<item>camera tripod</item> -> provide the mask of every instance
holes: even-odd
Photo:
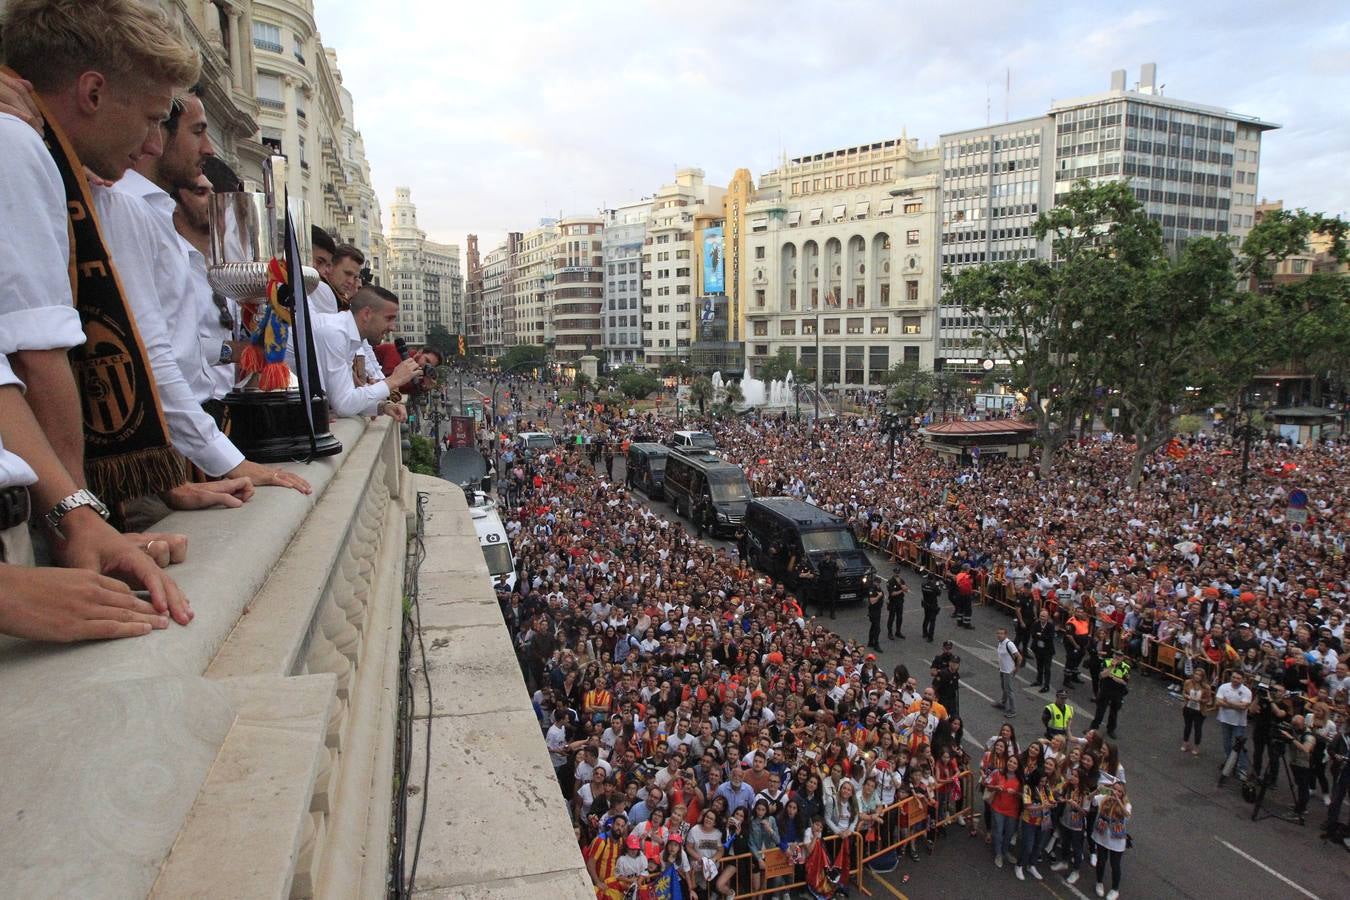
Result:
[[[1279,770],[1283,768],[1290,794],[1292,807],[1297,807],[1297,795],[1295,782],[1288,762],[1282,748],[1276,748],[1272,746],[1265,770],[1258,782],[1250,821],[1273,817],[1292,824],[1304,825],[1304,815],[1291,811],[1287,813],[1277,813],[1263,807],[1268,790],[1274,786],[1278,780]]]

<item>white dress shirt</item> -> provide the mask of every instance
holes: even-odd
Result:
[[[336,296],[332,288],[325,281],[320,281],[314,292],[308,295],[310,312],[316,320],[322,315],[336,315],[340,313]],[[366,369],[368,380],[372,383],[383,379],[382,370],[378,360],[370,344],[362,339],[362,352],[366,360]],[[288,361],[294,371],[294,340],[292,336],[288,350]]]
[[[217,389],[216,374],[222,341],[218,310],[213,302],[211,289],[204,276],[205,260],[201,260],[202,278],[193,277],[193,256],[202,256],[174,227],[173,216],[176,204],[169,194],[135,170],[129,170],[111,190],[139,200],[152,212],[151,219],[155,225],[157,242],[153,250],[161,308],[174,354],[198,404],[213,398]],[[215,335],[214,346],[207,353],[204,338]]]
[[[42,140],[27,123],[6,114],[0,114],[0,217],[0,356],[23,350],[65,349],[84,343],[84,333],[73,303],[69,273],[70,252],[66,198],[60,175]]]
[[[198,293],[204,292],[209,301],[213,316],[203,317],[199,324],[199,337],[200,349],[211,384],[211,397],[218,400],[223,398],[234,388],[236,371],[233,362],[221,363],[221,352],[226,343],[234,339],[233,330],[220,324],[220,309],[215,305],[214,292],[209,284],[206,258],[194,246],[189,253],[190,276]],[[233,298],[225,298],[225,309],[236,323],[239,317],[239,305]]]
[[[36,474],[26,462],[15,453],[5,450],[2,439],[0,439],[0,489],[34,484],[37,480]],[[13,372],[5,356],[0,354],[0,386],[17,385],[23,391],[23,384]]]
[[[187,381],[172,344],[164,317],[168,306],[159,289],[162,271],[158,257],[178,255],[176,245],[169,242],[155,215],[143,199],[96,185],[92,193],[104,240],[117,272],[151,365],[174,447],[210,477],[221,477],[245,459],[204,410]]]
[[[337,314],[314,316],[314,345],[330,410],[335,415],[342,417],[375,416],[378,411],[378,404],[389,397],[389,385],[383,380],[361,387],[354,386],[353,361],[361,351],[362,339],[356,328],[354,319],[350,311]]]

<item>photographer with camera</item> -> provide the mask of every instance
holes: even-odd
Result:
[[[1313,771],[1311,763],[1311,756],[1316,744],[1316,738],[1303,715],[1294,715],[1288,728],[1289,740],[1288,760],[1295,789],[1295,804],[1294,811],[1301,825],[1303,824],[1313,780]]]
[[[1251,772],[1262,777],[1265,783],[1269,784],[1275,772],[1278,757],[1282,756],[1291,736],[1287,727],[1293,712],[1291,699],[1283,685],[1258,682],[1256,686],[1254,709],[1251,717],[1253,756]],[[1268,752],[1271,756],[1269,763],[1262,769]]]

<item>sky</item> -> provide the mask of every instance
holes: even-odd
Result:
[[[711,184],[723,185],[743,166],[756,180],[782,158],[907,135],[931,146],[942,133],[1046,113],[1052,101],[1106,91],[1112,70],[1124,68],[1133,87],[1142,63],[1155,62],[1165,95],[1225,108],[1282,126],[1264,137],[1258,196],[1345,216],[1350,199],[1350,4],[1174,1],[1125,9],[1115,3],[916,2],[856,0],[626,0],[493,0],[315,0],[316,17],[324,44],[337,50],[385,216],[396,186],[410,186],[420,225],[435,240],[463,245],[466,233],[477,232],[484,255],[510,231],[534,228],[542,217],[594,212],[650,195],[684,166],[703,168]]]

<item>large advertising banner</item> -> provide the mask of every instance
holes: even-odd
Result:
[[[724,262],[724,234],[721,226],[707,228],[704,232],[703,255],[703,286],[705,294],[725,294]]]
[[[471,416],[450,416],[450,448],[470,448],[475,446],[475,419]]]

